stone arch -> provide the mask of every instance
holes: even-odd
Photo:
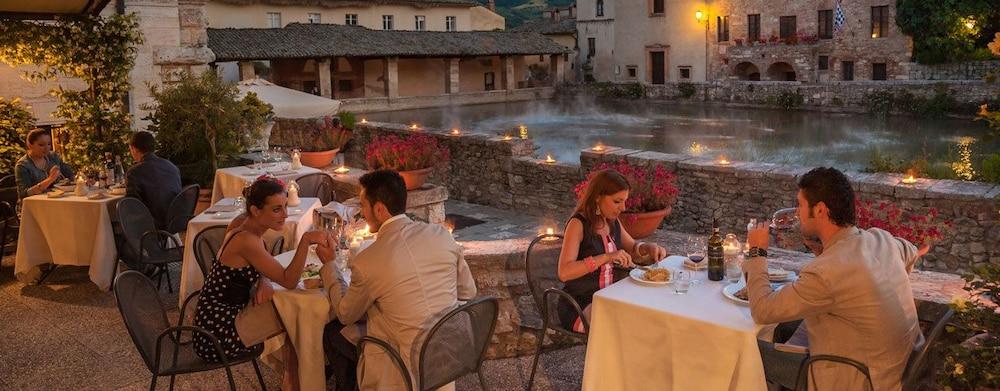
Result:
[[[797,81],[797,76],[794,67],[790,64],[786,62],[776,62],[767,67],[767,75],[769,80],[776,81]]]
[[[735,66],[733,72],[740,80],[759,81],[761,77],[759,68],[752,62],[741,62]]]

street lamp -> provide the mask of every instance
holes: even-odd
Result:
[[[701,10],[697,10],[695,14],[696,19],[699,21],[703,20],[704,14]]]

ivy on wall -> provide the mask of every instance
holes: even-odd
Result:
[[[984,60],[997,58],[985,48],[987,42],[991,41],[994,33],[1000,31],[1000,8],[995,0],[896,0],[896,21],[902,32],[913,38],[913,59],[919,63],[932,64],[973,60]]]
[[[61,101],[54,114],[66,120],[60,140],[66,161],[78,167],[85,168],[98,164],[104,152],[121,155],[126,153],[128,137],[130,133],[130,117],[127,111],[127,94],[130,87],[129,72],[133,68],[137,46],[142,43],[137,16],[132,14],[103,17],[93,15],[66,17],[50,23],[7,20],[0,21],[0,61],[13,66],[36,64],[39,70],[25,72],[24,77],[30,81],[53,80],[58,76],[79,78],[88,88],[79,91],[57,88],[50,92]]]

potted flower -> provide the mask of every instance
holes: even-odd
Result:
[[[355,117],[353,113],[344,111],[339,113],[337,117],[327,117],[308,119],[278,119],[272,131],[272,139],[286,147],[299,149],[302,164],[310,167],[321,168],[330,165],[336,155],[350,138],[355,124]]]
[[[390,168],[399,172],[406,183],[407,190],[412,190],[420,188],[430,174],[435,164],[449,160],[449,149],[439,146],[437,139],[429,135],[416,133],[404,137],[391,134],[376,136],[368,145],[366,149],[366,161],[370,169]]]
[[[669,214],[679,194],[679,190],[675,185],[675,176],[660,165],[650,168],[638,167],[623,160],[616,163],[601,163],[588,175],[587,179],[577,185],[575,189],[578,198],[582,197],[590,179],[598,171],[606,169],[612,169],[622,174],[628,181],[631,187],[626,205],[626,210],[621,216],[621,222],[624,228],[632,237],[637,239],[646,237],[652,234]]]

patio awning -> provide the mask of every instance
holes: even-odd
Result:
[[[53,19],[57,16],[66,15],[91,14],[99,14],[111,0],[0,0],[0,19]]]
[[[239,82],[237,87],[240,91],[240,95],[244,96],[247,92],[253,92],[263,101],[272,105],[276,117],[283,118],[315,118],[337,114],[340,105],[340,101],[310,94],[276,85],[266,80],[256,78]]]

